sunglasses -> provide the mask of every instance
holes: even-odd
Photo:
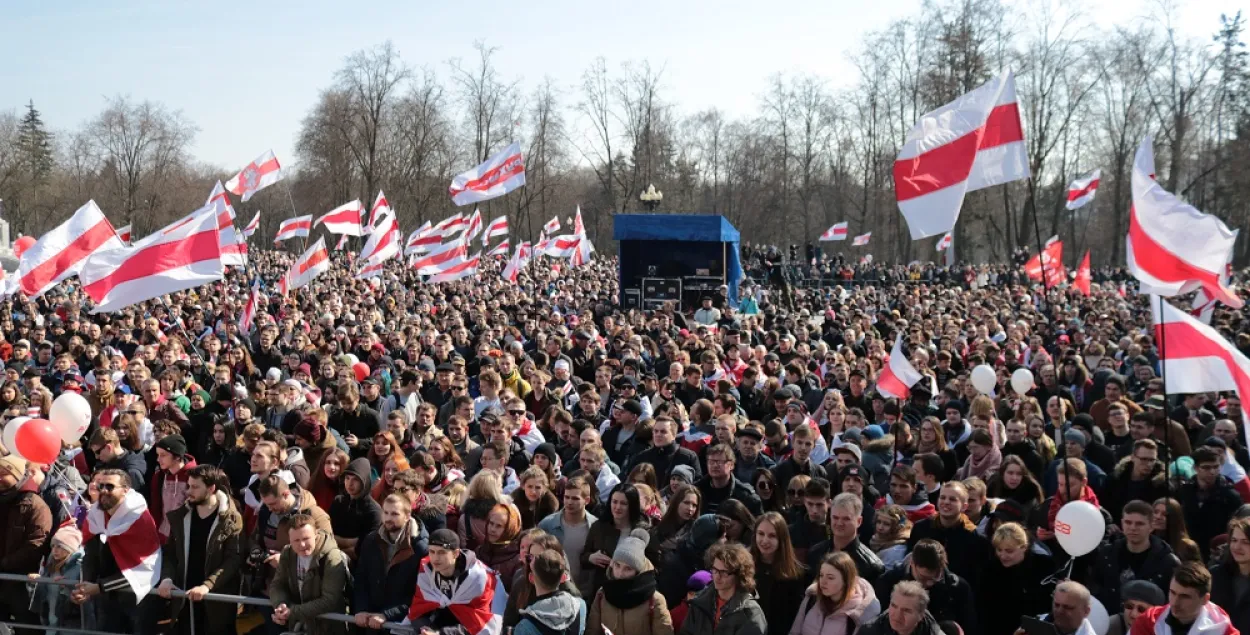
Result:
[[[508,413],[513,416],[517,416],[518,417],[523,416],[527,413],[526,412],[525,410],[509,410]]]
[[[109,483],[104,483],[102,484],[97,484],[97,490],[104,492],[112,492],[116,490],[120,489],[120,485]]]
[[[756,484],[756,489],[772,489],[771,484],[765,481],[762,481]]]
[[[799,489],[788,489],[786,494],[793,496],[802,496],[804,491],[805,490]]]

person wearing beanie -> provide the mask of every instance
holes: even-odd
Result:
[[[1069,431],[1074,430],[1080,431],[1087,438],[1084,454],[1089,460],[1109,474],[1114,470],[1116,462],[1116,455],[1114,450],[1105,444],[1105,438],[1101,429],[1096,426],[1092,417],[1085,413],[1079,413],[1073,417]]]
[[[589,600],[589,611],[584,635],[603,635],[605,630],[614,633],[648,633],[657,634],[674,632],[672,621],[664,596],[659,592],[656,571],[644,554],[650,537],[645,530],[635,529],[618,542],[608,569],[607,578],[598,593]]]
[[[336,440],[316,417],[303,417],[294,427],[292,436],[295,446],[301,450],[306,465],[311,469],[315,469],[320,465],[326,453],[337,447]]]
[[[27,475],[27,461],[14,455],[0,457],[0,528],[0,552],[3,556],[4,573],[25,575],[39,571],[41,555],[40,551],[52,529],[52,512],[39,494],[37,481]],[[0,582],[0,620],[27,623],[36,621],[29,607],[29,597],[23,582]]]
[[[40,577],[71,579],[80,579],[83,554],[82,545],[83,535],[73,524],[59,528],[51,539],[51,551],[43,560],[39,570]],[[70,596],[73,590],[73,586],[40,584],[33,587],[30,608],[38,617],[37,622],[48,626],[71,625],[67,620],[73,606]]]
[[[691,575],[687,581],[687,590],[686,595],[682,602],[669,611],[673,621],[674,632],[681,632],[682,627],[689,608],[689,601],[692,599],[712,582],[712,576],[710,571],[704,570],[700,570]]]
[[[1090,438],[1087,433],[1076,427],[1070,427],[1063,433],[1064,447],[1061,456],[1052,461],[1048,467],[1043,480],[1043,487],[1047,496],[1053,495],[1058,487],[1057,474],[1063,463],[1062,455],[1068,458],[1077,458],[1083,461],[1087,471],[1088,485],[1096,492],[1103,492],[1107,479],[1107,473],[1087,456],[1086,449],[1090,442]]]
[[[150,484],[150,509],[157,524],[163,541],[167,538],[170,532],[167,514],[183,506],[187,499],[187,481],[189,469],[196,467],[195,459],[189,455],[186,441],[181,435],[173,434],[161,438],[155,445],[156,464],[158,468]]]
[[[727,527],[715,514],[704,514],[696,519],[683,541],[673,550],[666,553],[658,580],[659,590],[669,606],[676,606],[686,595],[686,582],[695,572],[706,568],[705,556],[708,549],[724,541]]]
[[[1154,583],[1144,580],[1131,580],[1123,585],[1120,592],[1120,601],[1121,611],[1111,616],[1109,622],[1109,626],[1105,635],[1129,635],[1132,625],[1138,617],[1151,608],[1167,604],[1167,599],[1163,591]]]

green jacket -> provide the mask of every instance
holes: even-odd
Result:
[[[349,575],[347,560],[344,554],[338,549],[332,536],[323,530],[317,530],[317,541],[313,554],[313,561],[305,575],[305,579],[301,589],[298,577],[298,557],[289,545],[284,548],[280,556],[277,572],[269,587],[270,603],[275,607],[285,603],[290,609],[290,617],[286,626],[287,630],[294,630],[296,624],[303,623],[305,632],[311,635],[346,634],[347,628],[346,623],[315,619],[318,615],[344,612],[346,607],[346,594]]]

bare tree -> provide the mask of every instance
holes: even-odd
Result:
[[[339,88],[348,99],[346,117],[334,119],[342,128],[342,139],[351,153],[360,171],[363,189],[359,197],[366,200],[377,191],[379,142],[383,135],[392,102],[406,80],[410,77],[410,71],[391,42],[387,41],[383,45],[354,53],[347,58],[346,65],[336,76]]]

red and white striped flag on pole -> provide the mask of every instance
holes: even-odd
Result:
[[[373,263],[365,261],[363,267],[354,275],[355,279],[363,280],[380,276],[385,267],[385,261]]]
[[[480,260],[480,252],[467,258],[462,255],[436,267],[436,271],[430,275],[427,282],[434,283],[457,281],[477,274]]]
[[[1085,177],[1074,180],[1069,186],[1067,194],[1066,210],[1075,210],[1093,201],[1100,182],[1100,169],[1096,169],[1092,173]]]
[[[541,242],[545,245],[539,253],[546,256],[556,258],[570,258],[579,245],[581,238],[572,234],[567,234],[553,237]]]
[[[482,231],[483,223],[479,208],[475,209],[472,215],[469,217],[466,228],[462,237],[465,243],[467,248],[470,242]]]
[[[570,266],[579,266],[584,265],[590,262],[594,247],[589,238],[583,235],[578,237],[578,242],[574,249],[570,255]]]
[[[401,250],[399,230],[394,214],[388,210],[380,216],[378,225],[373,228],[369,235],[369,239],[363,247],[359,257],[360,261],[371,264],[381,263],[399,254]]]
[[[582,218],[582,214],[580,209],[580,205],[577,205],[573,222],[574,230],[573,232],[575,236],[582,237],[586,236],[586,230]]]
[[[441,233],[435,233],[431,221],[426,221],[422,226],[412,232],[407,239],[404,251],[404,255],[411,255],[426,252],[430,246],[440,243],[442,238]]]
[[[306,215],[287,219],[282,221],[276,234],[274,240],[275,245],[286,240],[297,237],[308,237],[311,229],[312,215]]]
[[[1092,281],[1090,262],[1090,252],[1087,250],[1077,271],[1074,280],[1073,286],[1086,296],[1091,295],[1091,279]]]
[[[253,218],[242,231],[245,238],[249,238],[259,229],[260,215],[260,211],[257,211]]]
[[[127,225],[116,230],[117,236],[124,242],[130,242],[132,239],[132,224],[127,224]]]
[[[450,185],[449,192],[454,203],[459,206],[494,199],[525,185],[524,163],[519,142],[514,142],[476,167],[456,176]]]
[[[240,197],[242,201],[246,202],[258,191],[281,180],[282,176],[281,167],[272,150],[270,150],[246,166],[234,177],[225,184],[226,190]]]
[[[221,249],[223,263],[227,266],[245,267],[247,262],[246,245],[239,241],[233,224],[236,214],[221,183],[217,182],[208,199],[207,205],[213,208],[218,220],[219,242]]]
[[[87,259],[79,275],[83,290],[96,304],[91,313],[114,312],[131,305],[163,295],[211,283],[224,278],[225,267],[221,254],[216,210],[207,206],[192,214],[190,220],[184,219],[137,242],[133,245],[95,254]]]
[[[366,229],[371,228],[377,225],[379,219],[382,213],[392,210],[389,203],[383,192],[380,190],[371,209]]]
[[[883,367],[877,380],[877,391],[888,397],[904,400],[909,398],[911,387],[925,377],[914,368],[902,350],[901,341],[901,333],[898,333],[887,364]]]
[[[966,193],[1029,177],[1027,150],[1019,114],[1013,75],[1008,71],[950,103],[924,115],[909,133],[894,166],[896,198],[914,240],[937,235],[954,229]]]
[[[460,211],[453,215],[435,225],[434,229],[441,233],[442,237],[447,238],[456,232],[464,229],[467,225],[468,221]]]
[[[482,238],[483,246],[487,246],[491,238],[503,237],[507,237],[509,233],[508,219],[506,215],[493,219],[487,226]]]
[[[848,235],[848,229],[849,223],[845,221],[833,225],[823,233],[819,239],[821,241],[842,241],[847,239]]]
[[[940,239],[936,245],[936,250],[940,252],[949,248],[953,242],[953,232],[946,232]]]
[[[255,279],[253,283],[248,301],[241,312],[238,325],[241,333],[246,334],[250,333],[258,309],[260,292],[259,279]]]
[[[451,241],[434,246],[430,249],[429,253],[416,260],[413,264],[413,268],[417,269],[419,274],[430,275],[437,273],[440,266],[456,258],[463,258],[467,253],[464,243],[458,240]]]
[[[75,212],[73,216],[41,237],[23,253],[19,261],[18,274],[20,291],[31,299],[37,298],[61,281],[80,272],[87,258],[94,254],[125,247],[112,225],[94,202],[90,201]]]
[[[364,233],[361,226],[362,218],[364,211],[363,204],[357,199],[339,206],[320,217],[315,221],[314,226],[325,226],[328,232],[345,236],[362,236]]]
[[[518,277],[519,271],[527,265],[532,258],[532,248],[530,243],[527,241],[521,243],[514,252],[512,257],[502,273],[503,278],[511,282],[515,283]]]
[[[553,235],[560,230],[561,226],[558,215],[549,220],[543,227],[542,231],[549,235]]]
[[[325,243],[324,236],[321,236],[316,243],[308,248],[292,266],[286,277],[287,291],[301,288],[305,286],[322,273],[329,270],[331,266],[330,258]]]
[[[1242,402],[1243,417],[1250,417],[1250,402],[1250,360],[1216,330],[1202,323],[1184,311],[1153,296],[1150,301],[1155,327],[1155,340],[1159,345],[1159,356],[1166,372],[1168,393],[1202,393],[1218,391],[1236,391]]]
[[[159,583],[162,565],[160,538],[157,526],[148,509],[146,501],[137,490],[130,488],[110,517],[95,502],[88,510],[83,535],[84,545],[97,535],[105,542],[123,578],[101,584],[101,592],[121,592],[127,584],[138,599],[142,599]]]
[[[506,238],[487,253],[486,256],[491,257],[498,257],[507,256],[510,250],[509,240]]]
[[[853,241],[853,246],[863,246],[869,244],[872,233],[869,232],[864,234],[856,236]]]
[[[1133,202],[1127,239],[1127,263],[1130,270],[1139,281],[1142,292],[1171,297],[1201,288],[1208,295],[1233,308],[1240,308],[1244,303],[1221,279],[1238,235],[1216,217],[1205,214],[1166,191],[1154,180],[1154,163],[1151,137],[1147,137],[1140,146],[1135,159],[1132,175]]]

